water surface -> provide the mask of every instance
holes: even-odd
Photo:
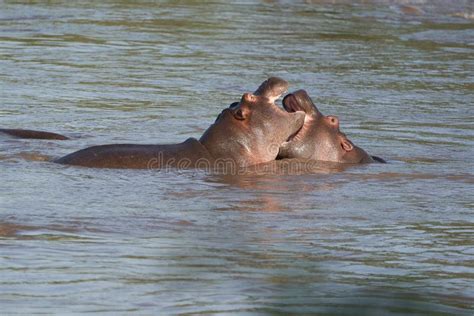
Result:
[[[66,134],[74,139],[66,142],[23,140],[0,137],[0,305],[3,314],[173,314],[375,314],[471,315],[474,308],[474,167],[473,158],[474,132],[474,25],[470,1],[293,1],[206,1],[206,6],[192,1],[67,1],[41,2],[4,1],[0,3],[0,126],[4,128],[33,128]],[[271,74],[288,79],[292,89],[306,88],[323,113],[339,115],[342,128],[356,144],[390,162],[336,170],[322,167],[311,174],[227,176],[195,171],[168,172],[127,170],[99,170],[55,165],[46,160],[92,145],[111,143],[169,143],[200,136],[224,106],[236,101],[245,91],[252,91]]]

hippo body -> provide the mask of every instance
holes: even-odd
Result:
[[[17,138],[30,139],[34,139],[57,140],[68,140],[69,138],[65,136],[59,134],[48,132],[32,130],[18,129],[0,129],[0,133],[3,133]]]
[[[197,167],[198,163],[204,164],[208,163],[212,164],[214,160],[206,149],[199,141],[194,138],[190,138],[183,142],[176,144],[154,145],[126,144],[116,144],[95,146],[86,148],[60,158],[54,161],[61,164],[74,165],[86,167],[105,168],[129,168],[133,169],[178,168],[188,168]]]
[[[279,146],[302,127],[305,115],[302,111],[287,112],[275,105],[274,101],[288,89],[288,83],[282,79],[276,77],[272,77],[262,83],[254,93],[245,93],[240,101],[223,110],[214,123],[207,129],[199,140],[191,138],[181,144],[153,145],[116,144],[90,147],[73,153],[58,159],[54,162],[70,165],[101,168],[162,168],[166,167],[189,168],[211,168],[218,167],[223,163],[234,168],[239,168],[271,161],[277,158]]]
[[[323,115],[317,108],[304,90],[300,90],[286,96],[283,100],[284,110],[276,106],[275,100],[285,92],[289,84],[280,78],[272,77],[262,83],[254,93],[245,93],[240,100],[222,111],[215,121],[204,133],[199,140],[192,138],[177,144],[152,145],[130,144],[114,144],[89,147],[67,155],[54,161],[61,164],[87,167],[104,168],[158,169],[169,168],[205,168],[212,170],[232,167],[232,170],[227,169],[223,172],[235,172],[239,168],[268,163],[276,159],[290,158],[315,160],[325,162],[354,164],[376,162],[385,162],[382,158],[368,155],[362,148],[355,146],[339,128],[339,121],[337,117]],[[69,138],[59,134],[40,131],[16,129],[0,129],[0,133],[20,138],[64,140]]]

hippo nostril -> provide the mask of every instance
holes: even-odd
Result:
[[[337,126],[339,122],[337,117],[333,116],[327,116],[328,119],[331,125]]]

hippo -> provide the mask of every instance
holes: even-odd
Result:
[[[274,102],[287,91],[288,83],[281,78],[271,77],[262,83],[254,93],[244,93],[240,100],[222,111],[214,122],[199,139],[190,138],[180,144],[153,145],[117,144],[95,146],[79,150],[54,161],[61,164],[101,168],[133,168],[137,169],[152,168],[213,168],[225,164],[240,168],[267,162],[274,160],[278,155],[280,145],[289,139],[301,129],[306,115],[303,111],[286,111],[278,107]]]
[[[300,158],[323,161],[352,164],[379,162],[385,163],[385,160],[376,156],[372,156],[365,152],[362,148],[355,146],[339,128],[339,119],[335,116],[325,116],[319,111],[305,90],[299,90],[285,96],[282,102],[285,109],[291,113],[299,111],[304,111],[306,115],[303,127],[287,141],[282,144],[279,150],[278,159],[289,158]]]
[[[34,130],[18,129],[0,129],[0,133],[3,133],[17,138],[28,139],[34,139],[57,140],[68,140],[69,138],[65,136],[59,134],[48,132]]]

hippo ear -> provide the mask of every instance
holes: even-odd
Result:
[[[352,142],[345,138],[344,137],[341,141],[341,146],[344,150],[348,152],[353,150],[354,148],[354,144],[353,146]]]

